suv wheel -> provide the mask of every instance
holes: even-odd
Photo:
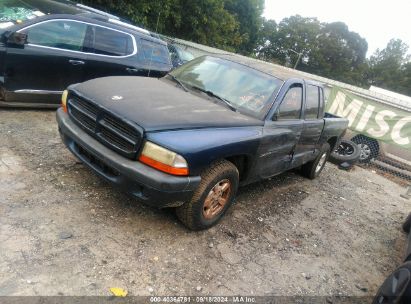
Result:
[[[191,200],[176,209],[177,215],[181,222],[191,230],[200,230],[209,228],[218,222],[232,203],[235,197],[238,188],[239,180],[239,173],[236,167],[229,161],[223,160],[214,164],[200,175],[202,179],[198,188],[195,192]]]
[[[330,153],[330,146],[328,143],[324,143],[322,147],[319,154],[318,155],[313,161],[307,163],[302,166],[302,174],[307,177],[311,179],[314,179],[319,176],[323,169],[329,157]]]
[[[350,140],[354,142],[359,146],[361,152],[360,153],[359,163],[368,163],[379,155],[379,145],[377,141],[368,137],[361,135],[357,135]]]

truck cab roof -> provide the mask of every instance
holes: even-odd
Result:
[[[272,64],[271,63],[252,58],[251,58],[236,54],[220,54],[218,55],[213,55],[213,57],[218,57],[223,59],[232,61],[254,69],[267,74],[275,77],[285,82],[286,81],[292,79],[297,79],[305,81],[308,84],[312,84],[318,86],[323,86],[323,83],[307,78],[302,78],[300,72],[292,69],[287,68]]]

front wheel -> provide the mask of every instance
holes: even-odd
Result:
[[[314,179],[319,176],[323,169],[329,157],[330,153],[330,146],[328,143],[324,143],[322,147],[319,154],[318,155],[314,160],[307,163],[302,166],[302,174],[307,177],[311,179]]]
[[[209,228],[216,224],[220,220],[235,198],[239,183],[239,173],[236,167],[231,162],[224,160],[215,163],[201,174],[202,179],[198,188],[195,192],[191,200],[176,209],[177,216],[183,224],[192,230],[201,230]]]

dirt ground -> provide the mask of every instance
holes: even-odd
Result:
[[[373,172],[358,168],[351,172],[341,171],[329,163],[321,177],[313,181],[305,179],[295,172],[286,173],[267,181],[240,189],[237,201],[218,226],[203,232],[190,232],[179,223],[171,210],[157,210],[142,205],[98,178],[71,155],[60,141],[53,111],[2,110],[0,117],[0,295],[110,295],[109,287],[122,287],[132,295],[294,295],[328,296],[343,295],[356,296],[373,295],[381,282],[402,261],[407,238],[401,231],[401,225],[411,207],[411,201],[401,198],[404,188]]]

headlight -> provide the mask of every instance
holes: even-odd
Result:
[[[185,159],[181,156],[169,150],[150,142],[146,142],[144,146],[143,150],[138,160],[143,163],[159,170],[170,174],[175,175],[185,176],[189,174],[188,165]]]
[[[65,112],[67,113],[67,102],[68,90],[64,90],[62,94],[61,100],[61,104],[64,111]]]

